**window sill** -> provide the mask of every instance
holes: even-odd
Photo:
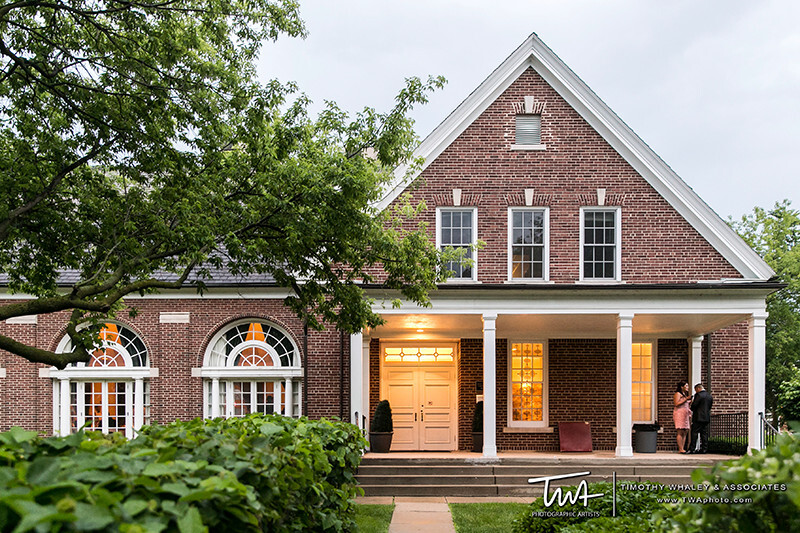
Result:
[[[513,151],[543,151],[547,149],[547,146],[543,144],[531,145],[524,145],[513,144],[509,147]]]
[[[554,433],[554,427],[503,427],[502,432],[510,434],[535,434]]]
[[[508,284],[519,284],[542,285],[550,285],[555,283],[549,280],[533,279],[510,279],[502,282]]]
[[[658,431],[657,433],[662,434],[664,433],[664,426],[662,426]],[[612,428],[612,433],[615,434],[617,433],[617,428],[615,427]],[[632,433],[636,433],[636,430],[631,429]],[[643,423],[648,423],[646,422],[640,422]]]
[[[575,282],[575,284],[596,285],[612,285],[627,284],[627,282],[622,280],[613,280],[609,279],[607,280],[604,279],[600,280],[579,280]]]
[[[481,284],[481,282],[477,280],[471,279],[454,279],[450,278],[452,279],[448,279],[443,283],[448,284]]]

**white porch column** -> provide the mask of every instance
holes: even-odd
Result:
[[[765,411],[765,361],[766,353],[765,338],[767,312],[762,313],[754,313],[748,321],[749,336],[748,379],[748,415],[749,419],[748,444],[748,449],[761,449],[761,426],[759,414]]]
[[[483,456],[489,458],[497,458],[496,433],[496,391],[497,387],[496,380],[496,314],[483,314],[483,383],[484,401]]]
[[[690,387],[690,394],[694,394],[694,386],[697,384],[702,382],[701,365],[702,353],[702,336],[697,336],[688,338],[690,350],[689,369],[689,374],[687,377]]]
[[[220,416],[220,406],[219,402],[220,394],[220,387],[219,378],[212,378],[211,383],[211,418],[216,418]]]
[[[617,437],[616,456],[627,457],[634,455],[631,443],[632,419],[632,327],[633,313],[619,313],[617,320],[617,384]]]
[[[362,403],[362,392],[364,385],[363,380],[363,365],[364,365],[362,345],[363,341],[363,334],[359,332],[350,335],[350,412],[351,423],[360,427],[360,418],[364,411],[364,407]]]
[[[293,381],[291,377],[285,379],[285,398],[284,415],[288,417],[293,417]]]
[[[60,379],[60,422],[59,435],[63,437],[70,434],[71,422],[70,388],[70,379]],[[80,396],[80,391],[78,391],[77,396]]]
[[[362,418],[363,423],[360,427],[364,428],[364,431],[368,431],[371,417],[370,408],[370,337],[364,336],[362,340],[362,373],[361,404],[363,409]]]
[[[133,427],[134,431],[138,433],[144,423],[144,384],[143,379],[139,378],[134,380],[134,416]]]

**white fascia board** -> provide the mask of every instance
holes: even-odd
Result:
[[[412,158],[423,157],[424,163],[417,173],[407,176],[407,166],[398,167],[384,197],[375,207],[383,210],[402,193],[408,185],[460,135],[482,112],[529,67],[533,68],[682,216],[745,278],[769,280],[776,273],[732,229],[551,50],[533,33],[419,145]]]
[[[39,369],[39,378],[64,379],[77,379],[86,380],[90,379],[103,380],[116,380],[121,381],[125,380],[144,379],[159,376],[158,368],[127,368],[121,367],[99,368],[88,368],[82,367],[59,370],[53,367]]]
[[[277,379],[284,379],[288,377],[297,378],[304,376],[302,368],[296,367],[275,367],[271,368],[265,367],[205,367],[205,368],[192,368],[192,377],[231,379],[255,379],[259,378],[266,379],[270,378]]]

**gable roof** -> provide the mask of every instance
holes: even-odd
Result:
[[[398,167],[384,197],[376,206],[385,210],[419,175],[434,160],[528,68],[532,68],[591,126],[694,228],[747,280],[769,280],[775,273],[766,262],[718,215],[637,135],[534,33],[530,36],[499,66],[429,135],[422,141],[412,155],[412,159],[424,158],[423,166],[409,174],[407,165]]]

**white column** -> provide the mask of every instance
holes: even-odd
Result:
[[[361,332],[350,334],[350,418],[352,423],[360,427],[360,418],[364,411],[362,391],[364,386],[363,377],[363,367],[364,363],[362,346],[363,340],[363,336]]]
[[[211,383],[211,418],[216,418],[220,416],[220,406],[219,402],[220,392],[220,384],[218,378],[212,378]]]
[[[483,456],[489,458],[497,458],[496,433],[496,325],[497,314],[483,314],[483,381],[484,403]]]
[[[617,369],[617,437],[616,456],[629,457],[633,455],[633,451],[631,443],[632,419],[632,327],[633,313],[619,313],[617,321],[617,358],[616,363]]]
[[[362,346],[362,401],[361,401],[364,412],[362,413],[363,429],[368,431],[371,418],[370,407],[370,339],[368,336],[364,336]]]
[[[282,413],[281,397],[282,395],[282,381],[274,381],[273,384],[273,413],[278,414]],[[251,384],[252,388],[256,384]],[[252,395],[255,397],[255,394]]]
[[[53,435],[60,436],[61,426],[61,404],[60,387],[61,383],[60,380],[52,379],[53,407]]]
[[[701,365],[702,353],[702,336],[697,336],[688,338],[690,347],[689,374],[687,378],[690,386],[690,394],[694,394],[694,386],[697,384],[702,382]]]
[[[765,392],[766,324],[767,312],[753,314],[748,321],[749,337],[748,378],[748,415],[749,419],[748,444],[748,449],[761,449],[761,426],[759,414],[765,412]]]
[[[134,416],[133,427],[134,431],[138,433],[144,423],[144,384],[143,379],[139,378],[134,380],[134,411],[133,409]]]
[[[62,436],[66,436],[70,434],[71,420],[70,391],[70,383],[69,379],[60,379],[60,427],[59,434]],[[77,395],[80,397],[80,390]],[[75,409],[79,409],[77,405]]]
[[[285,408],[284,415],[288,417],[293,417],[293,383],[292,378],[287,378],[285,381]]]

